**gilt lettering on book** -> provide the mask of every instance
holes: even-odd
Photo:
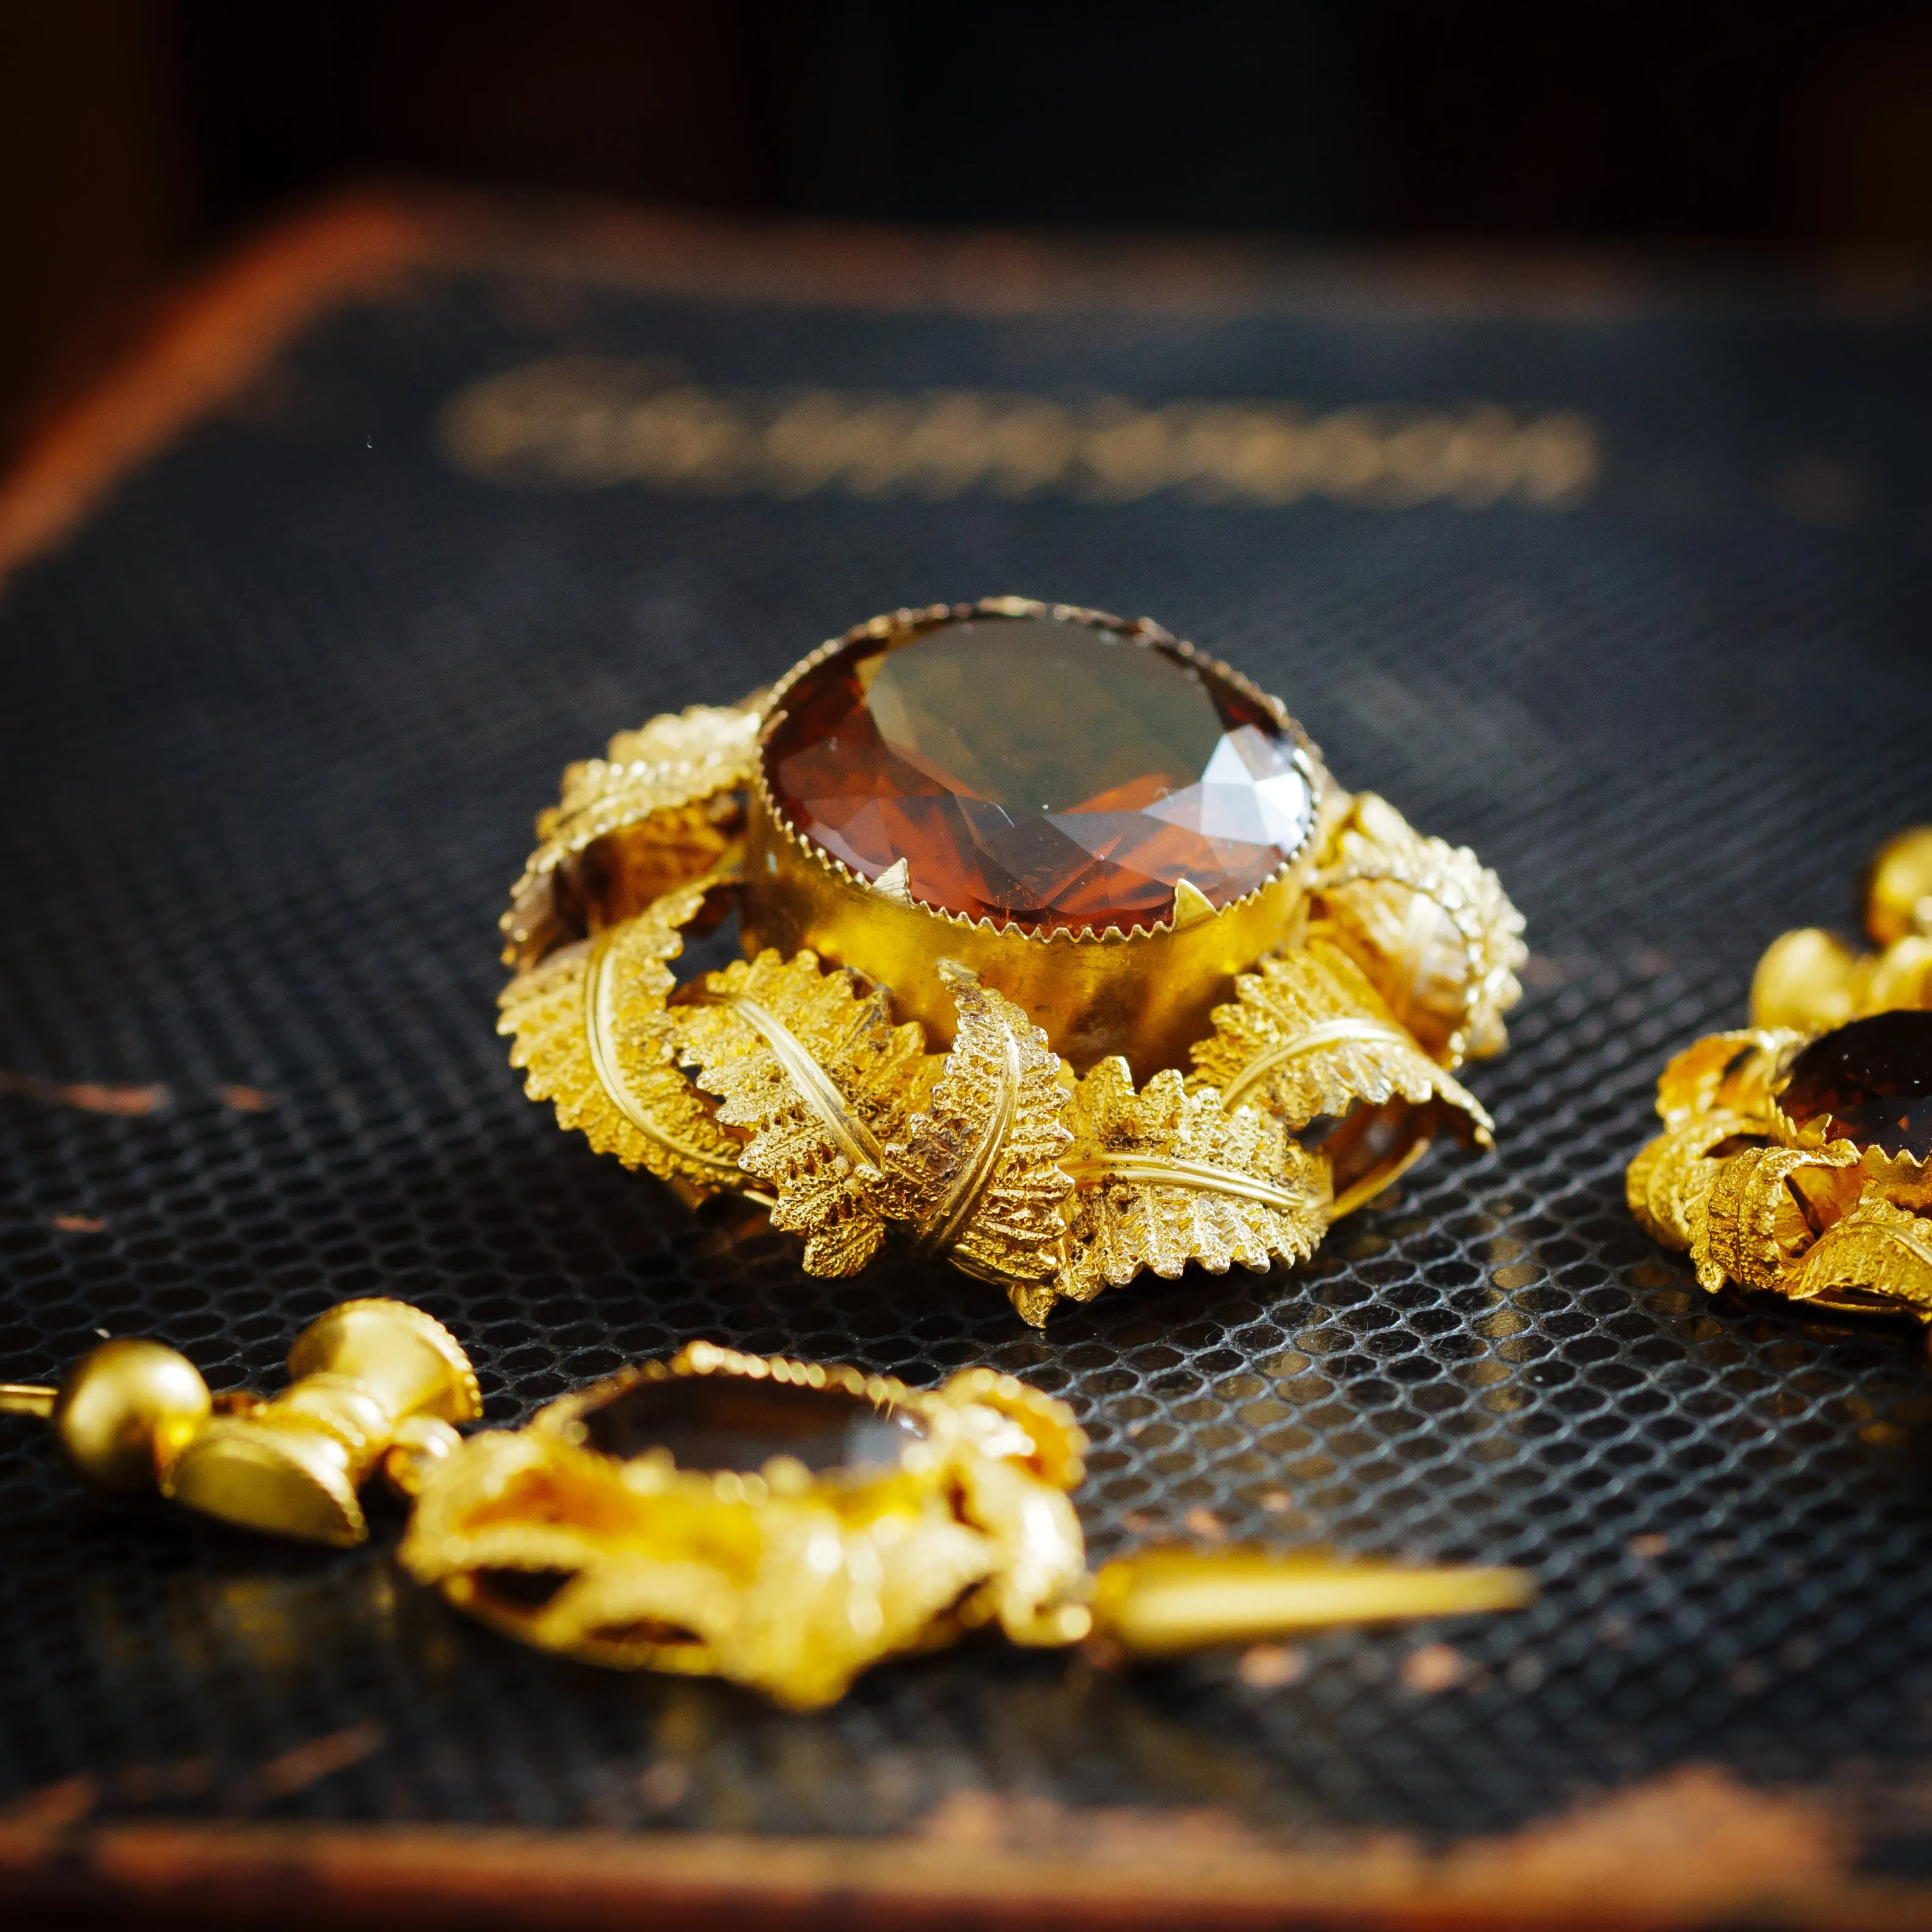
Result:
[[[706,388],[668,363],[573,357],[543,361],[484,379],[451,398],[440,421],[446,456],[465,474],[509,485],[598,488],[627,482],[700,494],[763,494],[788,498],[824,490],[941,500],[976,490],[1012,497],[1042,493],[1126,502],[1170,489],[1226,505],[1280,506],[1312,497],[1391,508],[1436,500],[1474,510],[1507,501],[1560,511],[1586,500],[1602,466],[1596,427],[1574,410],[1528,413],[1486,403],[1444,410],[1381,404],[1320,412],[1290,402],[1182,400],[1147,405],[1114,396],[1090,400],[955,389],[900,395],[818,389],[766,392]]]

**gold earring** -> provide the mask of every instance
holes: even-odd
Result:
[[[1521,1608],[1535,1593],[1526,1574],[1504,1568],[1411,1569],[1308,1553],[1148,1549],[1090,1572],[1070,1493],[1082,1478],[1084,1438],[1064,1404],[985,1367],[959,1372],[932,1393],[848,1368],[741,1354],[701,1342],[548,1404],[524,1429],[460,1438],[454,1425],[479,1414],[474,1374],[448,1331],[405,1304],[362,1300],[330,1310],[302,1334],[290,1358],[295,1383],[275,1399],[212,1398],[186,1358],[152,1341],[111,1341],[80,1361],[58,1387],[0,1386],[0,1408],[50,1417],[68,1456],[92,1483],[123,1492],[149,1488],[231,1524],[341,1546],[368,1534],[356,1488],[380,1466],[413,1508],[398,1556],[405,1570],[459,1609],[529,1646],[608,1666],[721,1676],[801,1709],[831,1703],[871,1664],[989,1628],[1028,1647],[1091,1642],[1110,1655],[1154,1658],[1346,1623]]]
[[[1714,1292],[1728,1281],[1844,1312],[1907,1312],[1932,1322],[1932,826],[1902,832],[1880,850],[1866,873],[1865,925],[1880,950],[1860,956],[1832,934],[1812,928],[1785,933],[1766,950],[1753,980],[1750,1028],[1703,1039],[1671,1060],[1659,1079],[1657,1107],[1666,1126],[1630,1164],[1626,1188],[1631,1210],[1654,1238],[1690,1253],[1701,1285]]]
[[[272,1399],[246,1395],[213,1398],[194,1366],[178,1352],[152,1340],[112,1340],[81,1359],[56,1388],[0,1384],[0,1410],[47,1417],[69,1461],[91,1484],[120,1494],[151,1491],[239,1527],[341,1546],[358,1544],[368,1532],[357,1491],[387,1454],[400,1443],[418,1457],[455,1447],[454,1424],[481,1417],[481,1394],[466,1355],[446,1329],[420,1310],[396,1300],[364,1298],[332,1307],[299,1335],[288,1358],[292,1386]]]
[[[598,1664],[725,1677],[800,1709],[835,1702],[861,1670],[894,1655],[935,1648],[982,1628],[1032,1648],[1089,1641],[1116,1655],[1153,1658],[1346,1623],[1518,1608],[1534,1598],[1532,1580],[1512,1569],[1409,1569],[1308,1555],[1152,1548],[1090,1572],[1070,1492],[1082,1478],[1084,1439],[1065,1405],[988,1368],[964,1370],[930,1393],[848,1368],[749,1356],[698,1341],[670,1360],[632,1369],[548,1405],[524,1430],[473,1436],[454,1454],[395,1470],[416,1502],[398,1557],[409,1572],[466,1612],[526,1643]]]

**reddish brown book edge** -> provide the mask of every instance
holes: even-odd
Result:
[[[52,1830],[0,1826],[0,1886],[16,1924],[37,1913],[110,1922],[194,1921],[231,1925],[526,1928],[796,1928],[1037,1927],[1058,1932],[1124,1932],[1178,1924],[1234,1930],[1332,1927],[1394,1932],[1528,1932],[1800,1926],[1824,1932],[1917,1932],[1928,1920],[1925,1891],[1882,1882],[1846,1881],[1759,1890],[1736,1872],[1666,1880],[1633,1867],[1624,1885],[1605,1886],[1600,1873],[1516,1874],[1360,1850],[1342,1856],[1230,1855],[1106,1864],[896,1840],[799,1840],[658,1832],[632,1836],[465,1829],[135,1824]]]
[[[54,547],[81,524],[122,476],[152,458],[190,425],[236,397],[307,322],[341,300],[378,289],[427,252],[429,234],[421,214],[400,202],[355,200],[335,204],[277,230],[160,303],[142,341],[80,398],[59,412],[28,446],[0,488],[0,583],[23,562]]]

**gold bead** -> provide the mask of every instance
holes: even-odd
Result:
[[[1932,826],[1921,826],[1902,831],[1882,846],[1868,865],[1864,879],[1864,920],[1869,936],[1880,946],[1888,946],[1912,933],[1932,933]]]
[[[82,1476],[96,1487],[126,1494],[153,1490],[161,1470],[191,1438],[211,1413],[211,1396],[202,1376],[184,1355],[152,1340],[111,1340],[76,1363],[62,1381],[52,1411],[52,1423],[62,1449]]]
[[[1869,965],[1835,935],[1821,928],[1806,928],[1782,934],[1766,951],[1756,969],[1750,991],[1750,1011],[1752,1025],[1762,1029],[1792,1028],[1807,1033],[1840,1025],[1856,1016],[1869,974]]]

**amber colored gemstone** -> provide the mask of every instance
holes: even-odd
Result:
[[[1306,840],[1316,806],[1296,740],[1260,701],[1178,650],[1066,620],[974,617],[897,639],[863,639],[835,654],[794,686],[765,747],[766,772],[778,804],[796,830],[853,871],[871,880],[904,859],[914,898],[947,910],[1034,928],[1153,926],[1172,916],[1177,884],[1188,880],[1218,908],[1262,885]]]
[[[1778,1100],[1785,1114],[1800,1127],[1822,1121],[1828,1138],[1844,1138],[1894,1155],[1907,1153],[1922,1160],[1932,1159],[1932,1011],[1904,1010],[1885,1012],[1848,1023],[1810,1042],[1796,1056]]]
[[[580,1419],[586,1445],[624,1460],[663,1448],[682,1468],[754,1473],[773,1456],[789,1456],[814,1472],[848,1467],[896,1466],[907,1446],[927,1432],[917,1416],[840,1388],[822,1388],[716,1374],[638,1381],[584,1412]]]

